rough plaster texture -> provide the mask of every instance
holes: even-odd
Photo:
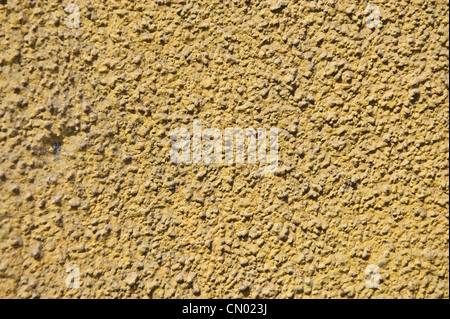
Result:
[[[449,176],[448,84],[449,34],[448,1],[312,1],[176,0],[154,1],[36,1],[0,0],[0,298],[448,298]],[[196,118],[206,127],[279,128],[279,166],[276,174],[258,175],[258,164],[174,165],[170,159],[170,131],[178,127],[190,128]],[[369,4],[378,5],[381,25],[374,26],[366,10]],[[65,7],[72,2],[79,7],[80,25],[74,28],[73,11]],[[365,283],[375,279],[379,268],[378,289]]]

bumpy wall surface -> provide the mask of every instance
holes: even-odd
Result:
[[[448,0],[384,1],[279,1],[227,0],[93,1],[71,0],[64,1],[0,0],[0,298],[15,298],[449,298],[449,192],[449,112],[448,107],[449,35]],[[260,161],[239,163],[173,163],[171,131],[185,127],[192,136],[194,120],[200,120],[202,129],[215,128],[223,133],[228,128],[278,129],[278,166],[275,173],[259,174]]]

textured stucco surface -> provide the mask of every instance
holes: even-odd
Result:
[[[99,1],[0,1],[0,298],[246,298],[448,298],[449,177],[448,82],[449,35],[448,1],[243,1]],[[279,166],[276,175],[257,175],[258,164],[174,165],[170,160],[170,131],[178,127],[191,128],[193,120],[200,119],[203,127],[279,128]],[[80,28],[68,28],[66,7],[70,2],[80,7]],[[369,28],[365,10],[370,3],[379,6],[381,26]],[[380,282],[377,289],[366,287],[366,270],[371,264],[379,268]],[[79,268],[80,288],[67,286],[73,265]]]

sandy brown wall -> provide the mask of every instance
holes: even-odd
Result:
[[[0,0],[0,297],[5,298],[246,298],[449,298],[449,214],[449,137],[448,82],[449,34],[448,1],[306,1],[182,0],[150,1],[36,1]],[[183,126],[192,132],[193,120],[201,120],[202,128],[279,128],[279,160],[276,174],[258,175],[259,164],[172,163],[170,131]]]

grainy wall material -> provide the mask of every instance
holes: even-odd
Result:
[[[156,1],[62,1],[0,0],[0,298],[236,298],[448,298],[449,177],[448,82],[449,34],[448,1],[333,1],[174,0]],[[183,126],[192,133],[193,120],[201,120],[202,128],[279,128],[279,160],[276,174],[258,175],[259,164],[172,163],[170,131]]]

